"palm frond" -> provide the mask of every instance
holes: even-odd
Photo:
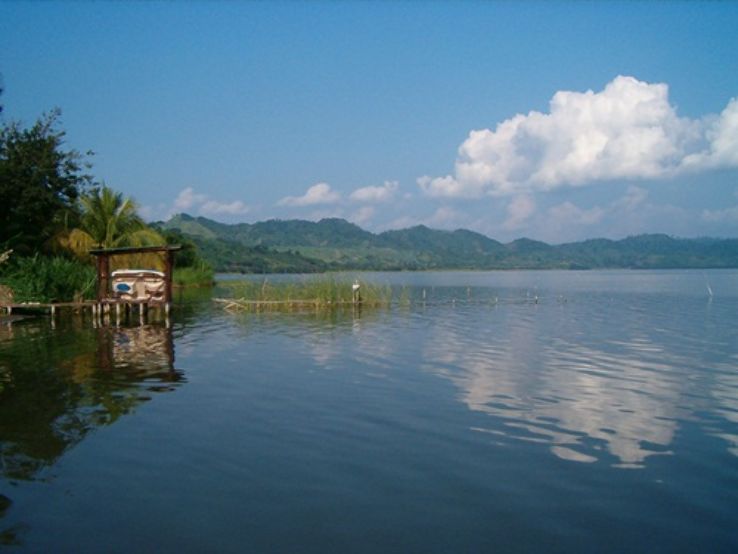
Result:
[[[88,251],[94,247],[111,248],[128,246],[135,247],[142,246],[163,245],[166,241],[161,235],[149,227],[137,213],[137,207],[134,201],[106,186],[102,186],[91,191],[79,198],[81,215],[80,228],[67,231],[58,237],[57,241],[64,248],[73,252],[80,258],[89,260]],[[153,258],[145,257],[136,260],[159,268],[162,264]]]

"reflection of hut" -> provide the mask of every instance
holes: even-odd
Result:
[[[98,335],[98,356],[97,363],[99,368],[108,370],[123,369],[139,378],[144,375],[150,378],[158,378],[164,381],[174,381],[179,380],[179,374],[174,368],[174,347],[171,329],[159,326],[146,325],[139,327],[124,327],[113,330],[101,329]],[[126,373],[118,373],[119,377]]]
[[[71,356],[65,336],[46,332],[38,325],[11,326],[0,326],[0,333],[15,332],[16,347],[31,340],[42,346],[44,356],[20,355],[26,350],[16,348],[0,359],[0,476],[6,483],[21,480],[44,479],[45,472],[67,452],[97,428],[111,424],[153,398],[154,393],[169,393],[185,380],[184,372],[174,368],[174,342],[171,328],[150,325],[116,329],[101,326],[94,335],[74,327],[75,355]],[[7,532],[0,524],[0,552],[6,546]],[[3,516],[2,509],[7,502],[0,494],[0,523]],[[33,380],[25,377],[30,371],[34,374]],[[39,405],[43,409],[30,409]]]
[[[108,306],[112,304],[118,306],[122,304],[155,305],[164,305],[168,311],[172,296],[172,276],[174,265],[174,253],[182,248],[178,245],[167,245],[163,246],[131,247],[100,249],[94,249],[89,252],[96,257],[97,279],[97,302],[102,305]],[[133,256],[144,256],[149,257],[158,255],[158,264],[164,270],[152,269],[130,269],[122,268],[111,272],[111,262],[115,257],[129,259]]]

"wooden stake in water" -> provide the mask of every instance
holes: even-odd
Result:
[[[713,296],[713,292],[710,286],[709,282],[707,278],[707,275],[704,275],[706,287],[708,292],[709,297],[712,298]]]

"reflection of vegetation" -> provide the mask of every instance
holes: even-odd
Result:
[[[0,531],[0,545],[7,546],[17,546],[22,544],[18,536],[24,529],[25,526],[19,525]]]
[[[183,329],[193,325],[197,325],[203,321],[203,314],[212,308],[212,300],[214,288],[210,287],[176,287],[173,291],[173,301],[175,308],[172,312],[175,324],[175,337]]]
[[[232,314],[233,320],[239,327],[248,331],[262,330],[266,327],[277,326],[288,334],[293,330],[301,332],[307,330],[313,330],[318,333],[328,332],[341,334],[355,332],[358,328],[370,326],[384,317],[392,317],[390,306],[379,306],[369,309],[365,309],[360,305],[339,305],[330,309],[310,307],[306,306],[301,309],[262,309],[240,310]]]
[[[182,380],[181,374],[173,369],[172,333],[166,328],[150,326],[131,329],[81,329],[71,321],[66,321],[55,331],[32,324],[24,323],[3,328],[0,337],[0,456],[3,462],[0,470],[8,479],[35,480],[41,471],[52,464],[68,449],[84,438],[88,432],[102,425],[108,425],[150,398],[150,393],[171,390],[172,384]]]
[[[16,546],[21,544],[19,536],[25,529],[25,525],[19,524],[21,525],[15,525],[5,529],[0,530],[0,546]],[[1,494],[0,495],[0,519],[2,519],[7,511],[13,503],[11,499]]]
[[[183,380],[182,373],[174,369],[174,355],[171,329],[160,326],[147,326],[124,328],[93,328],[76,319],[66,318],[58,321],[56,330],[52,330],[48,325],[28,320],[0,326],[0,475],[11,481],[43,479],[45,470],[50,467],[67,451],[98,427],[109,425],[151,398],[153,393],[170,391]],[[20,523],[4,528],[0,524],[0,546],[19,545],[27,526]],[[12,506],[12,500],[0,494],[0,522]]]

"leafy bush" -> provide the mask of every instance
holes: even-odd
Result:
[[[173,275],[173,284],[176,286],[211,286],[214,282],[214,273],[212,268],[207,263],[201,262],[196,265],[189,267],[175,267]]]
[[[44,115],[30,128],[24,128],[17,122],[1,122],[0,132],[0,244],[14,249],[16,253],[29,255],[34,252],[46,250],[49,241],[56,233],[67,218],[76,219],[76,200],[81,192],[94,183],[92,177],[84,173],[87,168],[86,157],[74,150],[65,150],[64,145],[65,132],[60,128],[60,111],[56,109]]]
[[[69,301],[82,298],[87,299],[93,298],[95,293],[96,273],[94,268],[80,262],[61,257],[46,257],[37,255],[30,257],[11,258],[10,262],[2,266],[0,276],[0,282],[12,289],[15,302],[36,302]]]

